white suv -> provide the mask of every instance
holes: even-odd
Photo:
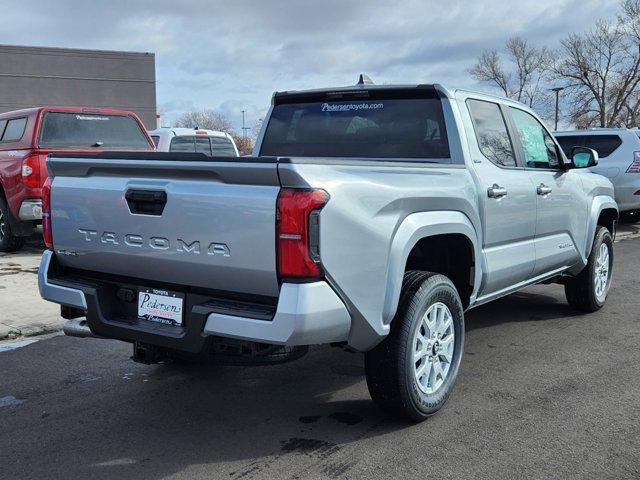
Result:
[[[623,218],[630,220],[640,219],[640,131],[627,129],[593,129],[585,130],[555,132],[554,134],[565,153],[570,157],[572,148],[578,146],[594,149],[599,155],[599,164],[590,170],[596,173],[608,177],[614,185],[616,200]]]
[[[239,156],[237,148],[233,139],[229,134],[224,132],[204,129],[180,128],[173,128],[169,127],[156,129],[148,132],[156,146],[156,150],[162,152],[173,152],[204,153],[205,155],[217,157],[235,157]]]

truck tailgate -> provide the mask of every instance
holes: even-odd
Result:
[[[53,177],[51,202],[54,249],[62,266],[161,282],[233,292],[270,296],[278,296],[278,284],[276,268],[276,204],[279,187],[276,159],[268,158],[211,159],[199,155],[165,154],[111,154],[92,157],[55,155],[48,159],[48,168]]]

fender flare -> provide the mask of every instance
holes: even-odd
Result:
[[[591,206],[587,229],[587,237],[585,243],[585,251],[583,252],[583,257],[586,265],[586,260],[589,256],[593,243],[596,229],[601,212],[606,209],[613,209],[618,213],[618,207],[616,202],[611,196],[605,195],[595,196],[591,205]]]
[[[457,211],[432,211],[411,214],[404,219],[397,229],[391,244],[389,256],[389,265],[387,273],[385,296],[382,319],[384,325],[388,325],[394,317],[398,307],[404,273],[408,257],[412,249],[421,239],[437,235],[450,234],[460,234],[466,237],[471,243],[475,260],[474,283],[470,300],[472,304],[481,281],[481,257],[480,240],[471,221],[464,213]]]

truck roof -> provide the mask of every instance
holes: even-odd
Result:
[[[163,127],[148,131],[149,135],[179,136],[187,136],[198,135],[231,138],[229,134],[225,132],[219,131],[200,128],[167,127]]]
[[[480,95],[484,97],[492,98],[503,103],[522,106],[530,108],[521,102],[491,93],[484,92],[468,89],[450,87],[446,87],[441,84],[436,83],[430,84],[390,84],[378,85],[371,83],[363,82],[362,77],[356,85],[315,89],[280,91],[273,92],[272,103],[275,103],[276,99],[291,96],[301,96],[333,93],[356,92],[361,90],[372,91],[421,89],[437,92],[440,96],[453,99],[456,92],[462,92]]]
[[[355,85],[336,87],[328,87],[316,89],[295,90],[283,91],[275,91],[271,100],[274,101],[278,98],[293,96],[299,96],[323,94],[351,92],[366,91],[402,90],[416,89],[420,88],[426,90],[436,91],[436,85],[432,84],[417,84],[395,85],[377,85],[370,83],[359,83]]]
[[[0,113],[0,119],[11,117],[15,117],[16,115],[27,116],[35,114],[39,114],[46,111],[71,112],[75,112],[91,114],[118,115],[136,115],[133,112],[125,110],[101,107],[71,106],[40,106],[36,107],[10,111]]]

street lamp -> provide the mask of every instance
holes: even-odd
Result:
[[[559,95],[560,91],[564,90],[565,87],[555,87],[551,89],[551,90],[555,92],[556,96],[555,105],[555,126],[554,131],[557,131],[558,127],[559,109]]]

